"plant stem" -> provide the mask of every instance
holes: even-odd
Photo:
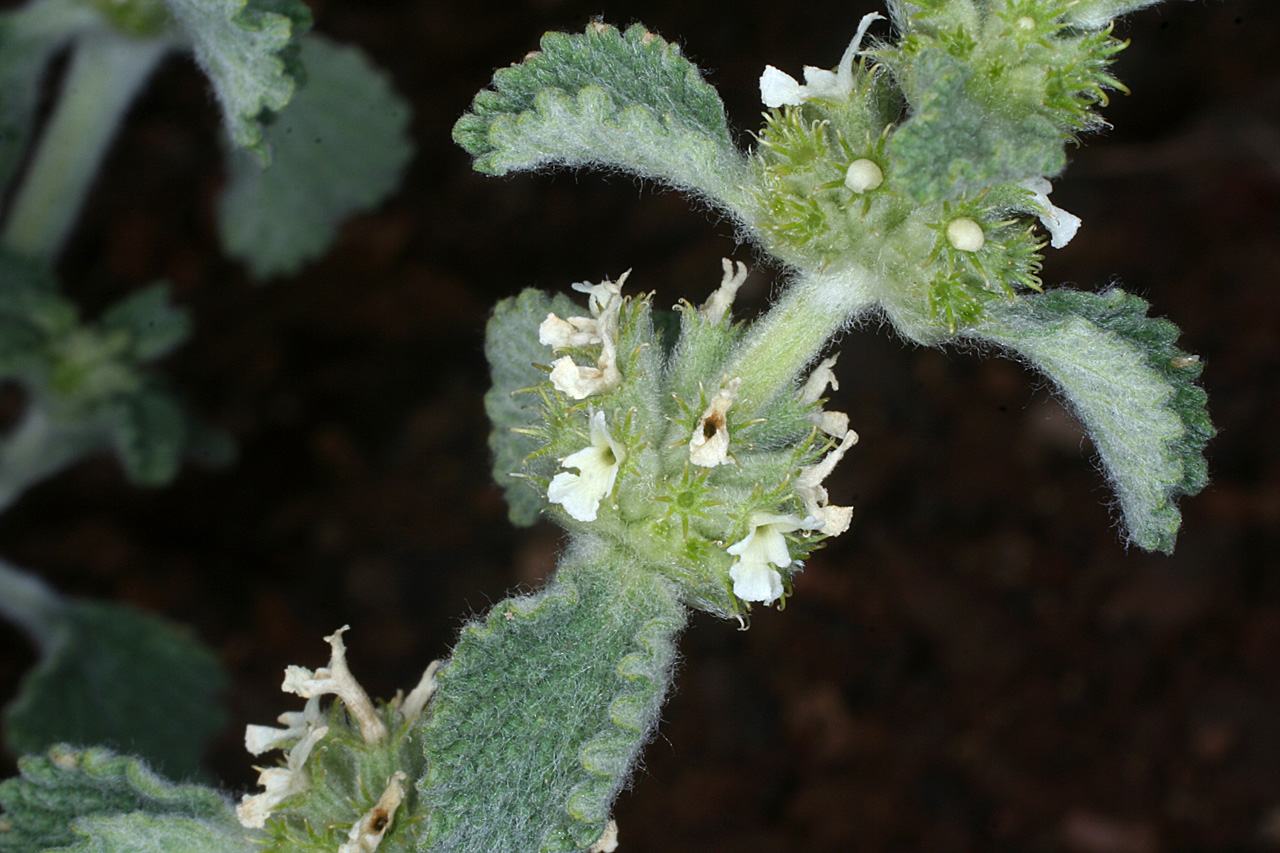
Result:
[[[55,474],[87,449],[86,429],[59,427],[35,401],[29,403],[22,421],[0,444],[0,512],[4,511],[31,486]]]
[[[56,107],[46,127],[29,169],[13,203],[0,243],[6,250],[30,257],[52,260],[71,231],[92,181],[118,128],[133,99],[172,44],[166,39],[136,40],[105,32],[83,37],[75,46]]]
[[[40,579],[11,565],[0,559],[0,616],[12,622],[30,638],[42,654],[48,653],[56,639],[57,614],[63,607],[63,601],[56,591]]]
[[[743,413],[757,412],[778,395],[791,389],[795,377],[820,354],[829,339],[858,314],[871,306],[876,282],[871,273],[859,266],[804,276],[795,281],[770,311],[755,323],[730,362],[725,375],[744,378],[738,405]]]

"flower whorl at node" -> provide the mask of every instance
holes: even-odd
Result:
[[[287,666],[282,690],[308,698],[303,711],[282,713],[278,719],[284,728],[255,725],[246,726],[245,746],[255,756],[274,749],[285,750],[285,766],[261,769],[258,782],[265,790],[244,797],[235,812],[245,828],[262,829],[270,819],[278,846],[267,846],[270,851],[320,847],[344,853],[373,853],[392,829],[396,812],[408,796],[403,782],[421,775],[421,757],[410,733],[435,692],[435,676],[441,662],[433,662],[406,700],[400,694],[392,703],[376,708],[347,666],[342,634],[350,629],[345,626],[324,639],[331,645],[330,665],[314,671],[300,666]],[[339,702],[327,711],[320,708],[322,695],[337,695]],[[335,801],[360,812],[333,814]],[[369,802],[380,788],[383,792],[377,802]],[[340,845],[334,833],[341,831],[345,838]]]
[[[680,302],[672,315],[657,316],[647,295],[623,298],[618,282],[574,286],[591,297],[588,313],[535,308],[520,319],[537,324],[539,345],[578,350],[572,356],[612,365],[617,381],[581,402],[580,385],[561,380],[560,368],[579,378],[587,371],[565,358],[558,360],[547,383],[517,390],[540,396],[539,420],[516,428],[518,435],[536,440],[523,446],[521,477],[540,488],[542,501],[571,532],[607,540],[637,566],[662,574],[681,587],[689,605],[726,617],[740,617],[751,603],[773,603],[787,595],[788,579],[823,539],[846,531],[853,510],[830,505],[822,482],[856,439],[846,414],[821,409],[826,388],[837,386],[834,356],[821,361],[800,384],[759,393],[764,378],[729,370],[748,330],[730,316],[735,295],[749,275],[745,264],[724,260],[720,285],[701,307]],[[504,337],[517,338],[519,333],[504,329]]]

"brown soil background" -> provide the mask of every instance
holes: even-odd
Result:
[[[704,851],[1069,851],[1087,853],[1280,849],[1280,341],[1280,5],[1271,0],[1169,3],[1125,21],[1118,74],[1132,90],[1105,111],[1115,130],[1078,149],[1053,198],[1086,222],[1075,242],[1048,257],[1045,278],[1095,289],[1117,279],[1183,328],[1185,348],[1201,354],[1219,437],[1211,444],[1212,485],[1185,505],[1185,529],[1173,558],[1124,550],[1086,442],[1038,379],[1009,361],[912,348],[873,328],[844,336],[837,400],[863,438],[833,479],[836,500],[857,504],[854,528],[811,560],[785,613],[759,611],[750,632],[698,617],[683,639],[684,662],[659,735],[617,813],[625,853]],[[678,38],[721,90],[737,128],[756,126],[761,66],[832,65],[871,4],[540,0],[518,4],[316,0],[317,29],[364,46],[412,102],[418,153],[403,190],[377,212],[348,225],[333,253],[295,278],[257,286],[216,250],[211,209],[221,179],[215,108],[192,66],[174,60],[138,105],[62,265],[69,292],[92,311],[159,277],[194,311],[196,334],[165,366],[196,412],[235,434],[242,455],[231,470],[188,469],[164,491],[132,489],[110,460],[89,461],[34,489],[0,521],[0,551],[74,594],[126,600],[190,624],[221,653],[236,683],[228,698],[234,724],[210,752],[211,766],[228,789],[245,790],[254,781],[238,732],[293,705],[278,689],[284,665],[324,663],[323,634],[349,622],[352,667],[375,694],[389,695],[447,649],[463,618],[550,571],[561,540],[552,526],[513,531],[487,472],[482,330],[490,304],[527,286],[558,288],[635,268],[631,282],[664,303],[705,297],[718,281],[720,256],[753,257],[676,195],[643,190],[625,178],[564,174],[493,180],[472,173],[448,131],[495,67],[520,58],[546,29],[578,29],[595,14]],[[0,697],[11,696],[32,655],[14,631],[0,626]],[[745,290],[742,311],[763,307],[773,284],[766,266]]]

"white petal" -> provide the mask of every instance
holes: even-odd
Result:
[[[801,85],[793,78],[773,66],[768,65],[761,76],[759,85],[763,103],[768,107],[775,108],[786,105],[797,106],[802,103],[804,94]]]
[[[1020,185],[1034,194],[1036,202],[1042,209],[1037,217],[1050,235],[1052,248],[1060,248],[1066,246],[1075,235],[1083,222],[1079,217],[1053,205],[1048,196],[1052,189],[1051,182],[1041,177],[1024,180]]]
[[[699,309],[704,319],[713,324],[720,323],[731,307],[737,292],[748,276],[747,266],[740,261],[736,263],[727,258],[722,258],[723,273],[720,285]]]
[[[257,756],[269,750],[277,748],[302,734],[291,730],[253,724],[246,726],[245,739],[246,750],[252,755]]]
[[[839,353],[823,360],[812,372],[801,390],[799,401],[802,405],[810,405],[817,402],[823,395],[829,385],[834,391],[839,389],[838,380],[832,369],[837,362]]]
[[[763,563],[747,563],[739,562],[730,569],[730,576],[733,581],[733,591],[735,596],[744,601],[756,601],[768,604],[779,598],[783,591],[782,580],[780,574]]]
[[[539,327],[539,342],[554,349],[598,345],[602,342],[597,321],[591,318],[573,317],[562,319],[550,312]]]
[[[548,489],[548,501],[562,505],[571,517],[579,521],[596,521],[599,503],[612,491],[624,453],[623,447],[613,439],[607,428],[603,411],[596,411],[591,415],[590,428],[591,445],[568,456],[561,463],[563,467],[578,469],[579,473],[560,472],[552,480]]]
[[[842,91],[841,81],[836,72],[811,66],[805,66],[803,72],[806,83],[803,94],[804,98],[836,98],[849,95],[849,91]]]

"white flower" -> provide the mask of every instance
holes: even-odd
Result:
[[[568,456],[561,463],[564,468],[578,468],[579,474],[561,472],[552,479],[548,489],[548,500],[563,506],[570,516],[579,521],[595,521],[601,500],[612,491],[620,464],[626,456],[623,447],[614,440],[607,428],[603,411],[595,411],[590,418],[590,443],[587,447]]]
[[[702,306],[699,310],[704,319],[713,324],[719,323],[724,317],[733,303],[736,293],[748,276],[747,266],[740,261],[736,263],[727,258],[722,258],[723,275],[720,285]]]
[[[296,742],[306,737],[312,729],[316,728],[322,717],[319,705],[319,697],[312,697],[306,704],[302,712],[284,712],[278,718],[278,722],[284,724],[284,729],[253,724],[246,726],[245,745],[248,752],[256,756],[273,749],[282,748],[285,744]]]
[[[349,831],[347,840],[338,847],[337,853],[374,853],[391,825],[394,815],[404,798],[403,784],[407,779],[407,775],[402,771],[396,771],[391,777],[378,802],[358,820],[354,823]]]
[[[1047,197],[1052,190],[1052,184],[1041,176],[1023,181],[1018,185],[1034,194],[1036,203],[1041,209],[1038,218],[1050,235],[1052,248],[1060,248],[1065,247],[1075,235],[1083,222],[1080,218],[1053,205]]]
[[[804,505],[807,515],[805,522],[806,526],[828,536],[837,536],[844,532],[851,522],[852,508],[827,505],[828,495],[821,483],[828,476],[850,447],[858,441],[858,435],[851,430],[847,430],[840,445],[815,465],[801,468],[794,485],[796,494]]]
[[[546,318],[539,327],[539,342],[557,349],[583,347],[602,344],[602,340],[599,333],[599,322],[593,318],[573,317],[562,319],[553,313],[548,313]]]
[[[689,443],[690,461],[694,464],[704,467],[714,467],[729,463],[728,450],[730,438],[727,426],[727,413],[736,397],[742,382],[741,378],[734,378],[725,384],[713,397],[694,429]]]
[[[324,639],[331,645],[331,658],[329,666],[315,671],[299,666],[287,666],[282,690],[308,699],[327,694],[337,695],[342,701],[347,710],[360,726],[362,737],[368,743],[374,743],[384,739],[387,733],[386,727],[367,694],[351,673],[345,659],[345,646],[341,636],[350,626],[345,626]]]
[[[837,362],[838,353],[822,361],[812,372],[800,392],[799,401],[802,405],[811,405],[817,403],[822,397],[828,385],[834,390],[839,390],[839,382],[832,369]],[[834,437],[843,437],[848,431],[849,416],[842,412],[819,410],[808,415],[808,420],[818,426],[821,431]]]
[[[265,789],[256,795],[245,795],[236,809],[237,817],[243,827],[261,829],[271,812],[287,799],[308,789],[310,778],[304,768],[307,759],[314,746],[329,733],[328,726],[309,728],[287,754],[286,767],[275,767],[263,769],[260,773],[257,783]],[[309,711],[315,707],[310,701],[307,706]],[[250,734],[246,732],[246,745],[250,740]]]
[[[630,273],[628,269],[616,281],[605,281],[599,284],[575,283],[572,288],[589,295],[588,303],[592,318],[574,317],[563,320],[552,313],[539,325],[539,341],[554,348],[601,345],[601,353],[595,366],[578,366],[569,355],[553,361],[550,378],[554,387],[576,400],[611,390],[622,380],[617,367],[616,346],[618,330],[618,318],[622,303],[621,288]]]
[[[860,50],[862,41],[871,23],[885,18],[877,13],[869,13],[862,18],[854,38],[846,50],[834,72],[810,66],[804,68],[805,85],[801,85],[792,77],[772,66],[767,66],[760,79],[760,89],[763,103],[768,107],[774,108],[786,105],[797,106],[807,99],[820,98],[836,100],[848,98],[852,92],[854,83],[852,68],[854,59]]]
[[[757,601],[768,604],[781,597],[783,590],[781,574],[775,569],[790,567],[791,561],[784,534],[806,527],[806,521],[792,514],[780,515],[758,511],[750,518],[751,530],[745,538],[727,548],[727,553],[739,557],[730,570],[734,595],[744,601]]]

